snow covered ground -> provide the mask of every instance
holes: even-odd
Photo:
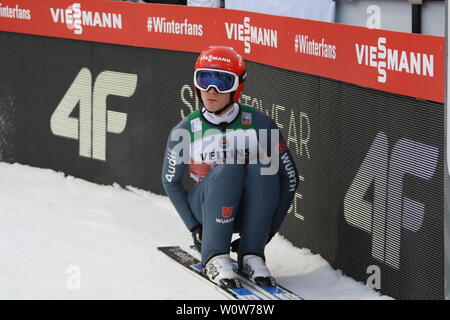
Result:
[[[224,299],[222,295],[212,288],[194,278],[156,250],[156,246],[192,244],[190,236],[167,197],[160,196],[130,187],[124,189],[118,186],[102,186],[47,169],[40,169],[17,164],[0,163],[0,299],[216,299]],[[376,292],[331,268],[325,260],[306,249],[299,249],[277,234],[266,249],[268,265],[279,282],[307,299],[388,299]]]

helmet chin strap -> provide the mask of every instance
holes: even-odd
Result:
[[[221,114],[224,111],[230,106],[234,104],[234,102],[231,98],[230,101],[222,108],[221,109],[214,112],[213,113],[217,115]],[[206,109],[206,106],[205,107]]]
[[[225,106],[218,110],[212,112],[207,109],[205,104],[203,103],[202,99],[200,99],[203,104],[205,108],[208,112],[213,113],[217,115],[221,114],[224,111],[229,107],[234,104],[233,95],[234,97],[234,93],[233,91],[230,95],[230,99],[228,103]]]

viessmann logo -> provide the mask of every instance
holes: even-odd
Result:
[[[81,6],[80,3],[74,3],[65,9],[59,8],[50,8],[50,12],[54,23],[59,23],[66,24],[68,29],[73,30],[74,34],[82,35],[84,26],[114,29],[122,29],[122,16],[121,14],[105,12],[97,12],[81,10]]]
[[[231,63],[231,60],[227,58],[223,57],[219,57],[211,55],[206,55],[208,56],[202,56],[201,60],[206,60],[211,63],[217,61],[219,61],[227,63]]]
[[[423,52],[415,52],[388,48],[386,37],[379,37],[376,45],[372,45],[356,43],[355,46],[357,60],[358,64],[370,67],[377,68],[378,74],[377,82],[386,83],[388,79],[388,71],[392,71],[419,75],[427,77],[434,77],[434,55]]]
[[[240,41],[244,42],[244,52],[248,54],[251,52],[251,44],[261,45],[263,46],[277,48],[278,46],[278,30],[269,29],[251,25],[250,21],[250,17],[244,17],[244,24],[231,23],[225,22],[225,26],[226,32],[228,39]]]

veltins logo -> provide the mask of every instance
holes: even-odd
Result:
[[[358,64],[370,67],[377,68],[378,72],[378,76],[377,81],[381,83],[386,83],[388,79],[388,75],[387,71],[393,71],[419,75],[427,77],[434,77],[434,55],[423,52],[410,52],[396,49],[392,49],[387,46],[387,39],[384,37],[379,37],[376,45],[361,44],[357,43],[355,44],[356,56]]]
[[[82,10],[80,3],[74,3],[65,9],[57,8],[50,8],[50,12],[54,23],[60,23],[65,24],[69,30],[73,30],[74,34],[81,35],[83,32],[83,26],[95,27],[113,29],[122,29],[122,15],[114,13],[86,11]]]
[[[244,42],[244,52],[248,54],[251,53],[251,44],[259,45],[269,47],[277,48],[278,44],[277,40],[278,30],[269,29],[251,25],[250,21],[250,17],[244,17],[244,23],[242,24],[231,23],[225,22],[225,26],[226,32],[228,39],[240,41]]]

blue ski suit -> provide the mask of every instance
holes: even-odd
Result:
[[[216,255],[229,253],[233,233],[240,233],[238,255],[239,259],[248,254],[255,254],[264,258],[264,249],[270,234],[275,234],[279,229],[291,203],[298,185],[298,173],[293,159],[274,120],[257,109],[243,104],[236,104],[236,117],[229,123],[214,124],[208,121],[201,110],[195,111],[178,123],[172,130],[168,139],[166,153],[162,170],[162,181],[167,194],[186,226],[191,231],[199,225],[202,226],[201,260],[203,264]],[[188,166],[192,178],[198,182],[191,191],[187,192],[182,183],[183,176]],[[235,141],[241,136],[245,136],[241,143]],[[264,150],[263,156],[255,151]],[[273,165],[269,173],[262,172],[269,169]]]

